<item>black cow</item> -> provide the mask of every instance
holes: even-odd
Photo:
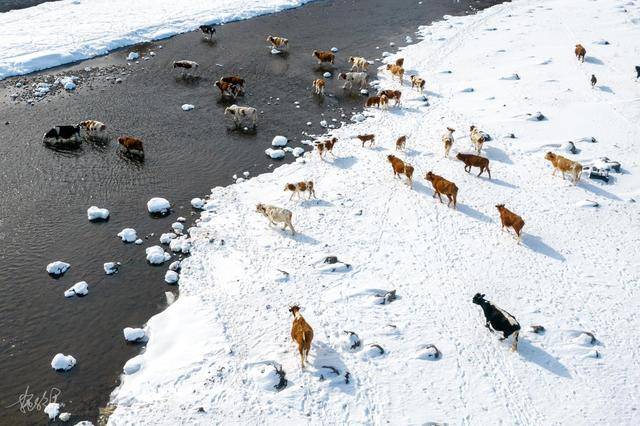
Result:
[[[499,340],[506,340],[512,333],[514,336],[512,347],[512,351],[516,351],[517,349],[520,325],[512,315],[496,306],[492,303],[484,299],[484,294],[477,293],[471,301],[475,304],[480,305],[483,310],[486,320],[485,326],[492,332],[497,331],[502,332],[504,337]]]
[[[76,147],[81,143],[80,132],[80,125],[75,126],[64,125],[60,126],[55,126],[46,132],[43,137],[43,143],[47,145],[56,146]]]
[[[637,75],[636,79],[640,79],[640,66],[635,66],[635,68]]]
[[[202,25],[198,28],[205,34],[208,34],[210,37],[210,39],[211,41],[214,34],[216,31],[215,27],[212,25]]]

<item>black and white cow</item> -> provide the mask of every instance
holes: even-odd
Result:
[[[52,146],[72,148],[79,146],[81,142],[80,131],[80,126],[61,125],[63,126],[56,126],[47,131],[43,136],[43,142],[45,145]]]
[[[477,293],[471,301],[475,304],[480,305],[483,310],[486,321],[485,326],[492,332],[497,331],[502,332],[504,337],[499,340],[506,340],[510,335],[514,335],[511,351],[517,351],[519,332],[521,328],[519,323],[512,315],[496,306],[492,303],[484,299],[484,294]]]
[[[200,25],[200,29],[205,35],[209,35],[211,40],[216,31],[215,27],[212,25]]]

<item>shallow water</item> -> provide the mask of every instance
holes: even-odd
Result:
[[[415,28],[447,14],[468,13],[470,2],[447,0],[424,1],[422,6],[407,0],[320,1],[298,9],[221,26],[215,43],[204,42],[200,34],[190,33],[143,47],[157,52],[156,58],[131,67],[136,70],[117,85],[98,80],[81,86],[76,92],[56,94],[33,106],[7,100],[18,78],[0,82],[0,181],[2,185],[0,208],[0,282],[3,296],[0,306],[0,424],[23,424],[44,423],[47,417],[36,408],[23,414],[15,403],[28,386],[35,397],[54,388],[61,390],[57,401],[66,403],[63,411],[73,412],[72,422],[96,418],[98,407],[106,404],[125,361],[139,352],[141,346],[124,343],[122,328],[140,325],[166,306],[164,292],[177,290],[162,281],[167,266],[147,266],[143,248],[159,243],[158,238],[178,216],[186,216],[188,227],[196,217],[188,202],[192,197],[206,195],[213,186],[231,184],[231,176],[249,170],[252,176],[270,170],[269,164],[280,164],[263,155],[273,136],[280,133],[295,141],[289,146],[299,146],[302,131],[321,133],[318,121],[337,117],[361,106],[364,98],[344,96],[334,79],[328,81],[327,92],[336,94],[321,101],[310,94],[311,81],[321,75],[309,53],[315,49],[339,48],[337,70],[345,69],[348,55],[378,58],[383,50],[393,51],[388,42],[403,45],[406,34],[415,38]],[[146,158],[142,164],[121,156],[114,141],[105,146],[88,144],[76,152],[58,152],[42,147],[41,134],[52,125],[74,123],[92,117],[107,123],[112,135],[131,134],[144,139]],[[247,95],[238,102],[263,110],[255,135],[228,132],[221,115],[224,107],[212,85],[216,76],[239,73],[248,81]],[[202,78],[193,84],[176,79],[170,63],[179,58],[199,61]],[[145,202],[154,195],[169,198],[175,209],[169,217],[157,219],[146,214]],[[292,43],[288,57],[270,55],[263,38],[270,33],[286,35]],[[75,69],[125,64],[128,48],[111,55],[71,66]],[[79,363],[69,373],[55,373],[49,364],[56,352],[74,355]],[[124,227],[134,227],[140,237],[154,233],[143,246],[125,245],[114,236]],[[45,272],[46,263],[63,259],[73,266],[61,279],[52,279]],[[109,208],[112,217],[106,223],[89,223],[85,211],[91,205]],[[88,297],[64,299],[63,291],[82,279],[89,283]],[[123,262],[120,273],[106,277],[101,266],[107,261]],[[194,104],[196,109],[186,113],[179,108],[184,103]],[[478,8],[497,2],[472,2]]]

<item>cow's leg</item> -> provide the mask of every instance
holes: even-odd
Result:
[[[437,195],[441,203],[443,203],[441,196],[442,195],[438,192],[436,192]]]

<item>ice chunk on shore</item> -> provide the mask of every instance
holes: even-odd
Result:
[[[138,59],[139,58],[139,54],[136,52],[130,52],[127,57],[126,60],[129,61],[133,61]]]
[[[51,362],[51,366],[54,370],[59,371],[67,371],[74,367],[76,363],[76,359],[70,355],[65,355],[61,353],[57,353],[54,357]]]
[[[134,244],[139,245],[141,245],[145,242],[141,239],[139,238],[135,240],[134,243]]]
[[[296,157],[299,157],[303,155],[305,151],[302,147],[297,147],[292,150],[292,154]]]
[[[70,91],[75,90],[76,86],[75,81],[74,83],[75,78],[67,76],[60,79],[59,83],[62,85],[65,90]]]
[[[181,252],[185,254],[189,254],[191,247],[191,242],[187,236],[181,236],[171,241],[170,245],[170,249],[174,252]]]
[[[287,145],[288,141],[288,140],[286,137],[278,135],[279,136],[275,136],[272,141],[272,146],[277,147],[282,147]]]
[[[71,415],[69,412],[64,412],[59,415],[59,419],[64,422],[66,422],[70,419]]]
[[[84,296],[88,294],[88,284],[84,281],[80,281],[64,292],[64,296],[66,297],[81,296],[79,297]]]
[[[123,242],[131,243],[137,240],[137,234],[134,228],[125,228],[116,235],[121,238]]]
[[[265,154],[273,159],[279,159],[284,158],[285,154],[285,152],[281,149],[277,149],[267,148],[269,149],[265,150]]]
[[[48,264],[46,268],[46,270],[50,275],[58,277],[62,276],[70,267],[70,264],[67,263],[62,261],[55,261],[53,262]]]
[[[171,241],[177,237],[177,236],[175,233],[171,232],[169,233],[163,233],[160,237],[160,243],[163,244],[170,244]]]
[[[162,247],[156,245],[156,246],[147,247],[146,252],[147,255],[146,258],[149,263],[155,265],[159,265],[170,259],[171,255],[163,250]]]
[[[131,342],[138,342],[146,338],[146,334],[143,328],[135,328],[127,327],[123,329],[123,331],[124,337],[126,341]]]
[[[171,226],[174,232],[179,235],[180,234],[182,233],[184,229],[184,225],[182,223],[178,222],[174,222]]]
[[[324,71],[323,76],[325,78],[331,78],[332,76],[331,72],[327,72],[329,71],[325,72]]]
[[[159,197],[155,197],[150,199],[147,203],[147,208],[149,213],[154,214],[164,214],[169,212],[170,206],[169,201],[163,198]]]
[[[168,270],[165,275],[165,282],[168,284],[174,284],[178,282],[179,278],[179,274],[176,272],[172,270]]]
[[[183,104],[181,107],[183,111],[190,111],[194,109],[194,105],[190,104]]]
[[[191,203],[192,207],[198,209],[202,209],[204,206],[204,200],[196,197],[196,198],[191,199]]]
[[[120,265],[120,262],[107,262],[103,264],[103,268],[106,274],[109,275],[115,274],[118,270]]]
[[[124,373],[128,375],[134,374],[138,371],[139,371],[142,366],[141,356],[136,356],[136,357],[129,359],[125,364],[123,368]]]
[[[51,420],[55,420],[55,418],[59,415],[60,409],[60,405],[59,403],[51,402],[44,408],[43,412],[48,415],[49,419]]]
[[[173,261],[169,266],[169,270],[175,271],[177,272],[179,271],[181,266],[181,262],[179,261]]]
[[[87,210],[87,214],[88,220],[92,221],[101,220],[107,220],[110,214],[109,210],[105,208],[100,208],[96,206],[92,206]]]

